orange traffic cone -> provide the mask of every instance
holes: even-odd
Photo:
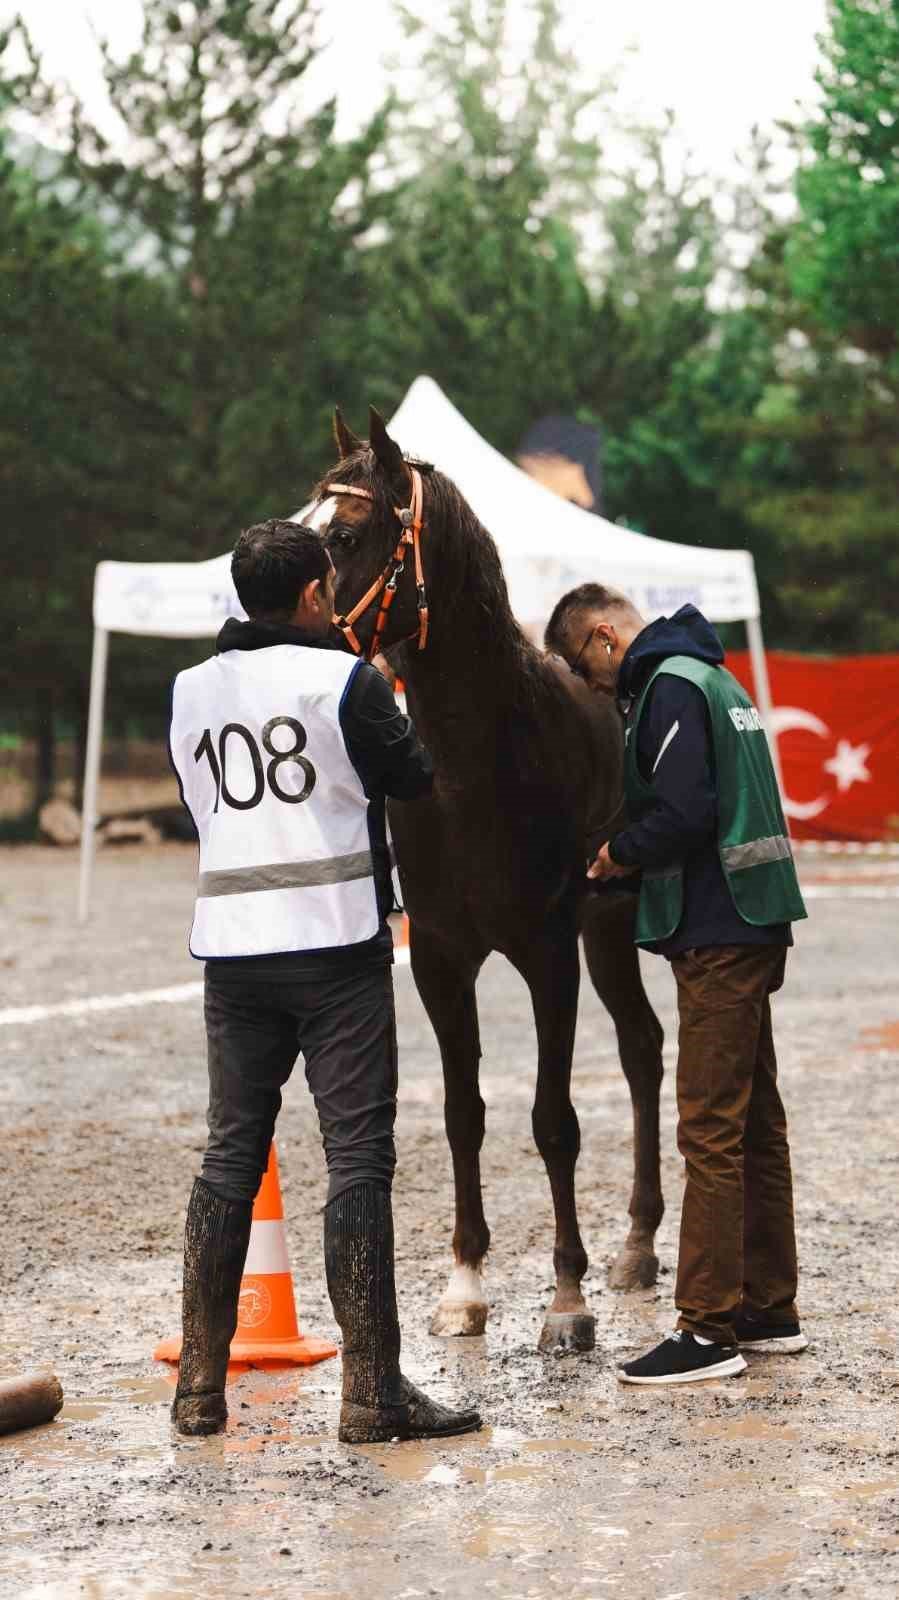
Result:
[[[309,1365],[338,1354],[333,1342],[299,1334],[287,1248],[275,1142],[270,1147],[268,1166],[254,1204],[249,1247],[239,1294],[237,1331],[230,1347],[230,1361],[237,1363],[280,1362]],[[182,1340],[180,1336],[162,1341],[154,1351],[154,1359],[175,1362],[180,1359]]]
[[[404,912],[393,919],[394,963],[399,966],[409,965],[411,956],[410,945],[409,918]]]

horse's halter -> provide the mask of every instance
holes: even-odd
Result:
[[[424,651],[428,637],[429,611],[424,580],[420,539],[423,526],[423,492],[421,475],[415,467],[410,466],[412,492],[409,508],[392,508],[403,530],[399,541],[386,567],[350,612],[334,619],[334,625],[342,632],[347,643],[357,656],[363,655],[363,649],[354,631],[354,625],[379,596],[381,601],[367,658],[371,662],[377,654],[409,548],[413,549],[418,616],[418,651]],[[326,492],[337,495],[345,494],[372,501],[374,497],[370,491],[355,486],[335,482],[325,485]]]

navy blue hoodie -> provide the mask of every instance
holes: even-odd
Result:
[[[684,863],[684,911],[675,934],[651,948],[669,958],[691,948],[739,944],[793,943],[789,923],[759,927],[743,922],[733,903],[718,855],[715,764],[708,710],[702,691],[687,680],[663,674],[651,688],[639,725],[637,759],[642,778],[651,783],[657,803],[610,841],[610,855],[618,865],[655,869],[680,861]],[[662,660],[678,654],[721,666],[725,654],[714,628],[693,605],[685,605],[671,617],[652,622],[635,638],[622,660],[617,692],[626,719],[631,717],[647,680]]]

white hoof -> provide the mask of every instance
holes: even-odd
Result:
[[[466,1337],[482,1335],[485,1331],[488,1308],[484,1302],[475,1303],[439,1302],[430,1324],[430,1334],[442,1337]]]
[[[445,1291],[430,1322],[430,1332],[441,1337],[454,1337],[477,1336],[484,1333],[487,1319],[488,1307],[484,1296],[481,1275],[477,1268],[456,1263],[453,1268]]]

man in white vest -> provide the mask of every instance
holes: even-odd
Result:
[[[256,1192],[264,1172],[284,1084],[301,1052],[318,1114],[330,1177],[323,1232],[328,1289],[343,1339],[343,1393],[339,1437],[348,1443],[471,1432],[481,1425],[476,1410],[450,1410],[423,1395],[400,1371],[391,1203],[397,1076],[391,934],[386,919],[393,903],[384,796],[410,801],[431,791],[433,764],[380,672],[344,652],[333,628],[334,568],[318,533],[292,523],[270,520],[241,534],[231,562],[235,588],[249,620],[226,622],[211,659],[178,675],[173,688],[170,746],[173,765],[199,837],[199,883],[189,949],[206,964],[205,1005],[210,1089],[207,1149],[191,1195],[185,1230],[183,1348],[172,1417],[182,1434],[209,1434],[226,1425],[225,1379]]]

